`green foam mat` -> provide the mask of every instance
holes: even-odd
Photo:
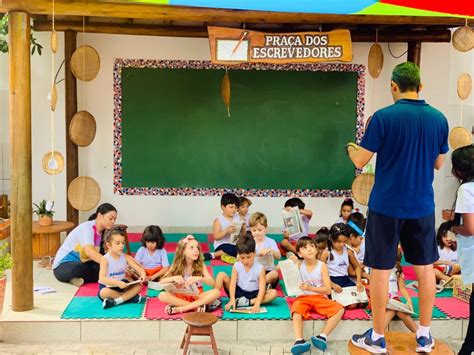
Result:
[[[284,239],[283,234],[267,234],[266,236],[270,238],[275,240],[276,243],[282,243],[280,242]]]
[[[74,297],[66,308],[61,317],[63,319],[138,319],[142,316],[145,304],[144,299],[140,304],[132,303],[126,303],[106,309],[102,309],[102,301],[97,297]]]
[[[448,318],[448,316],[437,308],[433,306],[432,314],[432,318],[437,319],[444,319]],[[419,318],[419,301],[418,297],[412,297],[413,306],[414,308],[414,312],[417,314],[412,315],[412,318],[417,319]],[[402,297],[401,299],[404,303],[406,302],[405,298]]]
[[[167,242],[179,242],[179,240],[191,233],[165,233],[165,238]],[[193,236],[200,242],[208,242],[208,235],[204,233],[192,233]]]
[[[222,265],[220,266],[212,266],[213,271],[213,275],[214,279],[216,278],[218,273],[220,272],[224,272],[225,273],[230,277],[232,273],[232,265]]]
[[[436,298],[446,298],[453,297],[453,289],[444,289],[444,290],[436,294]]]
[[[159,296],[157,295],[159,295],[161,291],[153,290],[155,289],[149,289],[148,287],[146,296],[150,298],[155,298]]]
[[[142,243],[140,242],[131,242],[129,243],[130,247],[131,253],[136,253],[138,250],[142,245]]]
[[[291,319],[291,315],[289,306],[285,299],[281,297],[277,297],[273,302],[266,304],[260,306],[266,308],[268,312],[266,313],[251,314],[235,313],[224,311],[222,319],[225,320],[265,320],[272,319],[283,320],[287,320]],[[229,298],[222,298],[222,304],[223,310],[225,310],[225,305],[229,302]]]

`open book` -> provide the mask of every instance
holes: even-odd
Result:
[[[163,286],[159,283],[161,282],[152,281],[148,281],[148,289],[156,290],[157,291],[161,291],[163,290]]]
[[[127,287],[132,285],[142,283],[142,281],[143,280],[139,279],[137,280],[126,282],[127,286]],[[118,287],[116,286],[106,285],[106,287]]]
[[[170,293],[177,294],[195,295],[199,295],[199,291],[196,284],[195,283],[188,286],[179,286],[178,284],[172,283],[162,283],[161,285],[165,291]]]
[[[266,270],[273,269],[274,269],[274,259],[272,251],[267,254],[262,256],[257,256],[256,255],[255,260],[263,266]]]
[[[298,267],[298,265],[291,260],[287,260],[281,261],[277,264],[279,264],[287,294],[291,297],[299,296],[305,293],[300,289],[300,285],[302,282],[301,276]]]
[[[406,304],[399,301],[395,299],[389,299],[388,303],[387,304],[387,309],[398,311],[409,314],[415,314],[415,312]]]
[[[285,208],[282,213],[284,225],[290,237],[291,237],[298,234],[303,232],[303,223],[301,215],[299,211],[299,208],[295,206],[296,207],[292,207],[288,212]]]
[[[233,225],[236,231],[235,232],[230,234],[230,240],[232,244],[236,244],[238,238],[239,238],[243,225],[244,222],[242,221],[235,221],[234,220]]]
[[[361,292],[358,292],[356,286],[349,287],[343,287],[341,293],[338,293],[333,290],[331,293],[331,298],[345,307],[352,304],[361,303],[368,303],[368,298],[365,289]]]

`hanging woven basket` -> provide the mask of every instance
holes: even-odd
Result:
[[[471,134],[466,128],[458,126],[459,127],[454,127],[449,134],[448,140],[450,145],[453,150],[462,147],[472,144],[472,141]]]
[[[87,211],[91,210],[97,206],[100,200],[101,194],[101,190],[97,182],[93,178],[85,176],[81,176],[74,179],[70,184],[68,188],[68,199],[71,205],[76,209],[80,211]]]
[[[92,46],[85,45],[76,49],[71,58],[70,62],[71,70],[76,78],[83,81],[90,81],[94,79],[97,75],[100,69],[100,58],[98,53]]]
[[[360,204],[366,206],[368,205],[370,194],[374,185],[375,179],[375,175],[372,173],[362,173],[354,179],[351,189],[352,189],[352,195],[355,200]]]
[[[76,145],[81,147],[85,147],[91,144],[95,138],[96,130],[96,121],[93,115],[87,111],[83,110],[75,113],[72,118],[69,127],[69,135],[71,139]]]
[[[53,151],[53,155],[50,150],[43,156],[42,161],[42,167],[45,172],[50,175],[54,175],[58,174],[62,172],[64,167],[64,159],[61,153],[57,151]]]
[[[457,92],[458,96],[461,100],[465,100],[466,99],[470,96],[472,89],[472,81],[471,76],[467,73],[462,73],[458,79],[457,84]]]
[[[372,78],[377,78],[380,74],[382,70],[384,61],[384,57],[382,48],[381,48],[380,44],[376,43],[374,43],[371,47],[369,51],[368,60],[368,66],[369,72]]]
[[[452,44],[455,49],[462,52],[466,52],[470,50],[474,47],[474,31],[471,27],[467,26],[462,26],[455,30],[452,36]]]

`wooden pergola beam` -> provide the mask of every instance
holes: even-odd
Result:
[[[399,25],[437,25],[457,27],[465,24],[465,19],[452,17],[394,16],[352,15],[319,14],[311,13],[290,13],[220,9],[163,5],[155,5],[135,3],[114,3],[79,0],[55,0],[55,15],[60,16],[80,16],[145,19],[149,20],[219,22],[272,23],[292,23],[323,24],[327,23],[340,24],[357,24],[380,25],[392,24]],[[52,15],[52,2],[41,0],[2,0],[0,7],[0,13],[15,10],[25,11],[31,15]]]
[[[104,23],[90,22],[85,24],[84,30],[89,33],[99,33],[129,35],[159,36],[180,37],[188,37],[207,38],[208,35],[206,27],[190,26],[173,26],[136,24],[130,25],[124,24]],[[450,42],[451,38],[451,32],[446,29],[441,29],[421,31],[402,31],[395,29],[391,30],[378,31],[378,38],[379,42]],[[70,21],[55,21],[55,29],[58,31],[73,31],[82,32],[83,28],[82,22]],[[374,42],[376,39],[375,31],[370,32],[366,31],[351,30],[351,37],[353,42]],[[38,20],[33,22],[35,31],[51,31],[51,21]],[[303,31],[296,28],[285,27],[283,31],[287,32]],[[246,28],[252,29],[251,25]]]

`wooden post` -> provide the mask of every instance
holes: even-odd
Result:
[[[415,63],[418,67],[420,66],[421,56],[421,47],[422,43],[420,42],[408,42],[407,61],[409,61]]]
[[[69,126],[73,116],[77,111],[77,84],[76,79],[71,70],[70,65],[70,60],[76,48],[76,41],[77,35],[76,31],[67,30],[65,33],[65,109],[66,143],[66,183],[68,187],[73,180],[78,176],[79,167],[78,160],[78,147],[71,141],[69,134]],[[77,210],[73,208],[68,199],[67,202],[67,221],[73,222],[77,226],[79,223],[79,214]]]
[[[11,156],[11,226],[13,266],[12,273],[12,311],[27,311],[33,309],[34,305],[33,300],[32,241],[32,170],[31,147],[31,85],[30,62],[30,17],[26,12],[9,12],[9,111]]]

